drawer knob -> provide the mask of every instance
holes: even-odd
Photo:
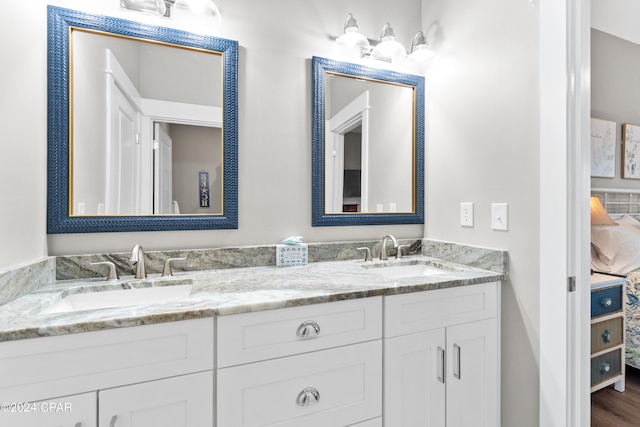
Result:
[[[307,339],[311,338],[316,337],[320,334],[320,326],[314,321],[310,320],[304,322],[298,327],[296,335],[301,339]]]
[[[312,387],[308,387],[301,391],[296,400],[296,404],[299,406],[307,406],[315,404],[319,402],[320,396],[318,390]]]
[[[605,330],[602,334],[602,338],[604,343],[610,343],[611,341],[611,334],[609,330]]]
[[[609,297],[605,297],[607,298],[602,298],[600,303],[603,308],[608,308],[612,306],[612,299]]]
[[[611,371],[611,366],[610,364],[605,362],[606,363],[602,363],[600,369],[602,374],[606,374]]]

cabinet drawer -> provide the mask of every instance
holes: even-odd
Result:
[[[385,297],[385,314],[384,337],[390,337],[440,328],[456,324],[464,323],[491,318],[497,316],[498,283],[488,283],[437,290],[397,295]]]
[[[206,370],[213,370],[213,318],[199,319],[64,335],[13,341],[0,344],[0,401],[32,401],[54,396],[67,395]]]
[[[382,338],[382,297],[374,297],[258,312],[217,317],[218,356],[217,361],[218,367],[225,367],[297,354]]]
[[[218,370],[217,385],[217,426],[249,427],[268,426],[289,427],[298,427],[303,425],[307,427],[347,426],[382,415],[382,348],[381,340],[369,342]]]
[[[591,292],[591,317],[597,317],[608,314],[618,312],[622,310],[622,291],[623,287],[620,285],[596,290]]]
[[[194,374],[180,376],[99,391],[99,426],[156,427],[204,427],[213,425],[213,388],[214,380],[212,371],[207,371]]]
[[[591,361],[591,386],[596,385],[610,378],[612,378],[622,373],[621,358],[621,349],[618,349],[611,352],[595,357]]]
[[[618,317],[601,322],[595,323],[591,325],[591,354],[596,353],[622,344],[624,336],[623,317]]]

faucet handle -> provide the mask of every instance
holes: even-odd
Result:
[[[169,258],[165,261],[163,271],[161,277],[169,277],[173,275],[173,272],[171,267],[171,263],[174,261],[178,261],[187,260],[185,259],[187,258],[184,257],[180,258]]]
[[[114,263],[110,261],[103,261],[101,262],[94,262],[89,264],[92,265],[107,265],[108,267],[107,280],[115,280],[119,279],[117,272],[116,267]]]
[[[372,261],[372,257],[371,250],[369,247],[358,247],[357,250],[360,250],[365,252],[365,257],[364,261],[367,262]]]
[[[403,256],[403,252],[402,254],[403,249],[409,248],[411,246],[409,245],[400,245],[397,247],[396,258],[397,259],[401,259]]]

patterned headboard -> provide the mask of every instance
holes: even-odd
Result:
[[[640,220],[640,189],[614,189],[592,188],[591,191],[591,195],[599,197],[608,214],[614,219],[626,215],[630,215]]]

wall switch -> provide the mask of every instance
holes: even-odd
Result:
[[[491,226],[493,230],[497,230],[508,231],[508,203],[492,203],[492,214]]]
[[[473,210],[474,208],[474,204],[470,202],[464,202],[459,206],[461,207],[460,216],[460,222],[461,226],[470,227],[474,227],[474,214]]]

